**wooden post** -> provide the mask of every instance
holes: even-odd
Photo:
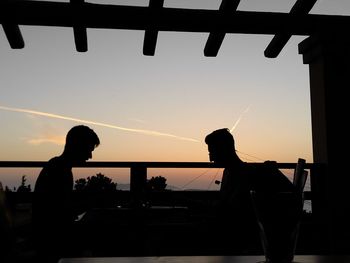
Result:
[[[130,190],[131,194],[132,202],[133,205],[138,206],[142,205],[144,195],[147,181],[147,167],[141,164],[137,165],[135,165],[131,167],[130,172]]]
[[[312,185],[312,189],[318,189],[322,196],[317,207],[320,214],[327,223],[330,235],[331,249],[330,253],[344,253],[350,251],[350,193],[349,189],[350,185],[350,178],[347,154],[342,154],[348,150],[348,139],[349,133],[345,126],[349,118],[347,106],[349,105],[348,90],[350,83],[350,40],[335,27],[332,32],[330,31],[321,35],[314,35],[306,39],[299,44],[299,53],[303,55],[303,60],[304,64],[309,64],[310,82],[311,115],[312,121],[313,156],[315,163],[322,164],[324,168],[321,174],[324,178],[316,178],[317,174],[313,174],[312,184],[324,184],[322,185]],[[327,229],[324,229],[326,235]]]

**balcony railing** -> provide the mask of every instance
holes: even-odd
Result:
[[[97,168],[130,168],[130,193],[133,199],[141,199],[146,188],[147,177],[149,168],[193,168],[191,169],[200,168],[224,168],[221,166],[213,163],[205,162],[110,162],[112,161],[106,162],[102,161],[96,162],[91,161],[76,167]],[[311,208],[312,212],[318,212],[321,199],[322,199],[323,181],[325,170],[322,164],[307,163],[304,168],[309,171],[310,185],[310,189],[308,189],[304,192],[306,201],[311,201]],[[42,161],[0,161],[0,168],[42,168],[46,162]],[[288,169],[293,170],[297,163],[277,163],[278,169]],[[263,163],[250,163],[251,166],[260,166]]]
[[[146,184],[148,177],[149,169],[158,168],[173,168],[177,169],[186,168],[192,169],[209,168],[224,168],[215,164],[207,162],[88,162],[78,167],[95,168],[130,168],[130,191],[117,191],[116,195],[110,195],[106,198],[113,199],[111,204],[117,208],[111,211],[108,206],[102,213],[97,206],[96,212],[108,215],[98,224],[93,225],[98,228],[104,227],[109,230],[100,234],[100,230],[95,233],[99,238],[92,238],[92,241],[99,240],[96,244],[96,250],[102,255],[126,255],[138,253],[142,255],[157,255],[201,253],[232,253],[232,247],[230,243],[224,244],[210,241],[222,236],[216,230],[217,225],[205,224],[208,215],[198,210],[182,209],[187,205],[180,202],[191,200],[198,200],[211,201],[218,197],[219,191],[167,191],[150,193],[146,191]],[[324,165],[312,163],[307,163],[304,168],[308,170],[310,187],[304,192],[305,200],[311,203],[311,213],[306,213],[300,233],[299,253],[312,252],[324,252],[327,248],[326,242],[320,236],[324,227],[322,220],[322,203],[324,199],[324,181],[326,170]],[[36,161],[0,161],[0,169],[5,168],[42,168],[46,162]],[[148,210],[120,209],[116,205],[121,200],[140,204],[151,200],[151,205],[155,204],[154,209]],[[133,234],[144,241],[138,248],[133,241],[128,242],[124,237]],[[279,169],[294,170],[297,163],[276,163]],[[134,229],[130,221],[147,228],[142,230],[148,235],[141,238],[137,231],[139,228]],[[18,201],[19,194],[12,191],[11,195]],[[154,244],[146,251],[142,251],[148,246],[144,244]],[[161,208],[157,205],[172,207],[167,210]],[[263,163],[249,163],[253,166],[258,166]],[[203,230],[208,235],[207,239],[203,238]],[[31,192],[24,198],[31,199]],[[126,235],[120,239],[114,237]],[[124,249],[114,249],[120,246]],[[179,243],[183,245],[179,249]],[[102,196],[104,202],[106,197]],[[76,198],[81,198],[77,194]],[[255,247],[251,247],[254,252]]]

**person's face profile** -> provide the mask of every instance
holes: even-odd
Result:
[[[94,149],[94,146],[92,145],[79,145],[81,146],[77,147],[74,158],[76,163],[84,163],[88,160],[92,158],[92,153]]]
[[[208,144],[209,159],[211,163],[212,162],[213,162],[217,164],[227,164],[229,161],[229,156],[231,156],[232,152],[227,146],[220,144]]]
[[[214,161],[213,156],[213,155],[210,151],[209,154],[209,161],[212,162]]]
[[[217,148],[212,145],[209,144],[208,147],[209,157],[209,161],[212,162],[216,162],[217,160],[218,153]]]

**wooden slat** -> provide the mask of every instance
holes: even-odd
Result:
[[[230,16],[220,14],[217,10],[204,10],[169,8],[162,8],[156,13],[156,17],[150,17],[149,7],[109,5],[100,4],[84,3],[79,14],[79,18],[82,24],[88,28],[122,29],[133,30],[148,30],[151,26],[154,30],[163,31],[190,32],[213,32],[219,29],[223,32],[238,34],[245,34],[274,35],[278,33],[307,36],[317,32],[323,32],[329,30],[336,30],[342,33],[347,33],[350,26],[350,16],[326,15],[322,15],[310,14],[306,16],[291,16],[290,14],[265,12],[237,11]],[[72,21],[72,9],[69,3],[59,2],[31,1],[16,1],[8,3],[2,3],[0,0],[0,24],[11,23],[21,25],[41,26],[70,27],[74,26],[74,21]],[[9,13],[15,9],[17,17],[12,17]]]
[[[25,45],[24,42],[19,26],[15,24],[7,23],[3,23],[2,26],[6,36],[11,48],[14,49],[20,49],[24,48]]]
[[[287,43],[291,37],[293,35],[286,33],[280,33],[275,35],[264,52],[264,55],[269,58],[276,58]],[[305,15],[309,13],[314,5],[317,1],[318,0],[298,0],[292,8],[289,14],[292,15]]]
[[[150,28],[145,31],[144,40],[143,50],[143,54],[149,56],[153,56],[155,53],[156,46],[158,34],[158,30],[157,30]],[[151,13],[155,12],[163,7],[164,1],[165,0],[149,0],[149,8]]]
[[[87,33],[86,27],[82,26],[74,26],[73,29],[75,43],[76,49],[79,52],[85,52],[88,50]]]
[[[79,21],[79,15],[81,7],[84,3],[84,0],[70,0],[70,2],[74,11],[73,12],[73,17],[74,23],[73,30],[75,43],[76,49],[79,52],[85,52],[88,50],[87,33],[86,27]]]
[[[211,32],[208,37],[204,50],[204,55],[208,57],[216,57],[223,41],[226,33],[224,32]],[[240,2],[240,0],[222,0],[219,10],[221,12],[225,14],[234,13],[237,9],[238,6]]]
[[[25,46],[23,38],[19,27],[18,24],[9,22],[11,23],[2,23],[2,25],[3,29],[11,48],[14,49],[21,49]],[[16,16],[15,10],[12,11],[15,11],[7,15],[14,17]],[[8,0],[2,0],[2,3],[7,3],[10,1]],[[0,14],[1,16],[1,12]]]

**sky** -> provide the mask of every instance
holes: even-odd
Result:
[[[308,66],[302,63],[302,55],[298,54],[298,44],[306,37],[294,35],[276,59],[264,58],[264,50],[272,39],[272,35],[254,35],[232,34],[226,35],[217,57],[204,57],[203,52],[208,33],[159,32],[155,56],[144,56],[142,52],[144,32],[127,30],[87,29],[89,51],[81,54],[75,50],[72,28],[30,26],[20,26],[25,43],[25,49],[12,50],[3,31],[0,29],[0,118],[1,124],[0,161],[46,161],[62,152],[65,135],[72,126],[84,123],[96,131],[102,143],[93,153],[93,161],[145,161],[208,162],[208,152],[204,140],[207,133],[220,128],[229,128],[236,139],[236,147],[241,158],[248,162],[261,162],[265,160],[274,160],[278,162],[296,162],[299,157],[313,163],[312,152],[311,121]],[[178,171],[152,171],[149,175],[164,175],[170,184],[180,187],[212,187],[213,178],[222,176],[216,171],[184,171],[181,176]],[[238,10],[254,11],[289,12],[295,0],[241,0]],[[317,14],[350,15],[350,0],[318,0],[310,13]],[[21,175],[27,175],[29,183],[33,184],[39,170],[14,169],[0,168],[0,180],[6,185],[18,185]],[[220,0],[165,0],[165,7],[218,9]],[[120,169],[116,171],[102,171],[119,183],[128,178],[128,169]],[[93,1],[97,3],[121,4],[147,6],[149,1],[111,1]],[[76,177],[94,175],[99,170],[86,172],[76,171]],[[195,182],[197,177],[203,179],[201,183]]]

